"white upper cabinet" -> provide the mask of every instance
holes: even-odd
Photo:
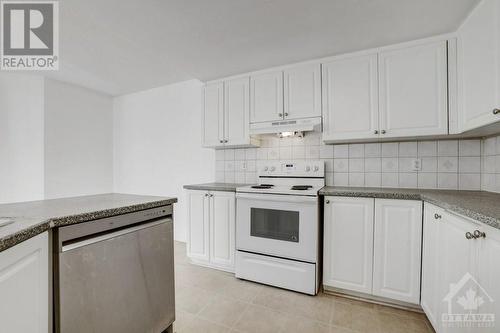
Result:
[[[224,105],[224,129],[226,144],[232,146],[246,145],[250,143],[249,126],[250,122],[249,117],[249,77],[244,77],[242,78],[232,79],[224,82],[224,96],[225,100]]]
[[[223,93],[224,95],[223,82],[208,83],[204,89],[204,103],[203,126],[203,146],[208,147],[218,147],[224,145],[224,116]]]
[[[314,117],[321,117],[321,77],[320,64],[307,64],[292,67],[288,69],[284,70],[284,119],[296,119]]]
[[[415,304],[420,304],[421,243],[422,231],[422,201],[375,199],[374,257],[373,274],[373,294],[379,296]]]
[[[435,135],[448,134],[447,77],[447,41],[439,41],[414,46],[382,51],[379,56],[380,128],[381,138]]]
[[[283,71],[277,71],[267,72],[251,76],[250,83],[250,123],[274,121],[283,119]]]
[[[483,0],[477,6],[458,31],[458,41],[457,56],[459,91],[458,126],[460,131],[465,131],[500,121],[500,111],[494,111],[500,109],[500,0]]]
[[[367,139],[378,138],[378,93],[377,54],[370,54],[361,56],[340,57],[322,65],[323,128],[323,141],[358,139]]]
[[[212,82],[207,84],[204,89],[203,139],[203,146],[212,148],[229,147],[239,147],[258,146],[259,141],[251,136],[249,132],[250,122],[249,118],[250,100],[249,77],[240,77],[223,81]]]
[[[369,294],[372,292],[373,236],[374,198],[325,197],[324,237],[323,276],[323,284],[328,287],[340,288]]]
[[[48,232],[43,233],[23,242],[0,253],[0,320],[2,332],[17,333],[49,333],[49,325],[51,297],[49,295],[49,248]]]

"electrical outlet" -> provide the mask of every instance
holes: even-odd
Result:
[[[421,171],[422,169],[422,159],[417,158],[412,161],[412,170],[415,171]]]

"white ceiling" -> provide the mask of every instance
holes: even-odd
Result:
[[[274,66],[430,36],[454,31],[479,0],[113,0],[60,0],[60,71],[46,74],[52,77],[81,85],[113,95],[128,93],[195,78],[202,81]]]

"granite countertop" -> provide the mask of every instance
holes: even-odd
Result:
[[[0,252],[52,228],[123,214],[156,207],[177,203],[177,198],[111,193],[105,194],[46,200],[5,204],[0,204],[0,220],[12,220],[13,222],[0,227]]]
[[[235,192],[237,187],[246,186],[249,184],[227,183],[221,183],[215,182],[213,183],[196,184],[188,185],[184,185],[184,189],[197,190],[212,191],[216,191]]]
[[[367,197],[393,199],[420,200],[428,202],[447,210],[489,225],[500,230],[500,194],[496,193],[481,191],[436,190],[389,188],[339,187],[328,186],[320,190],[319,195],[363,197]]]

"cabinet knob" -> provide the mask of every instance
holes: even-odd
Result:
[[[381,130],[381,134],[386,134],[386,130]]]
[[[500,109],[496,108],[493,110],[493,114],[495,115],[500,114]]]
[[[379,132],[380,131],[376,130],[375,129],[374,134],[379,134]]]
[[[210,195],[207,193],[206,192],[204,196],[207,197]]]
[[[441,219],[442,217],[442,216],[436,213],[435,215],[434,213],[434,218],[437,219]]]
[[[278,113],[279,117],[283,117],[283,113],[279,113],[279,115]]]
[[[472,233],[468,232],[466,232],[465,235],[466,239],[471,239],[475,238]]]
[[[284,115],[286,118],[289,114],[288,113],[284,113]]]
[[[224,141],[223,140],[219,140],[220,143],[224,143]]]
[[[475,230],[473,233],[474,238],[484,238],[486,237],[485,232],[482,232],[478,230]]]
[[[228,143],[228,140],[224,140],[224,143]]]
[[[328,204],[330,203],[330,200],[326,200],[325,203]]]

